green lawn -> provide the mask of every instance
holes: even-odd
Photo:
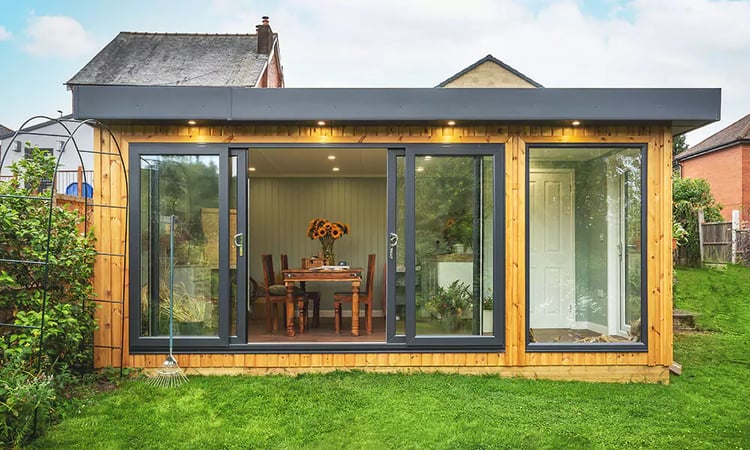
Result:
[[[324,375],[249,377],[191,377],[190,382],[176,389],[157,389],[140,380],[128,382],[119,390],[87,399],[78,412],[68,413],[64,421],[34,443],[37,448],[332,448],[396,449],[421,448],[437,449],[492,448],[750,448],[750,269],[731,267],[725,272],[679,269],[676,307],[701,312],[697,322],[707,331],[676,336],[676,360],[684,364],[683,376],[673,377],[670,385],[618,384],[540,381],[435,374],[397,375],[340,372]]]

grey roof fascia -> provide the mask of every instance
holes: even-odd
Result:
[[[73,85],[73,113],[76,118],[84,118],[140,120],[200,119],[211,120],[232,120],[232,88],[224,87],[186,87]]]
[[[576,119],[583,121],[683,121],[691,124],[712,122],[720,119],[721,89],[626,89],[552,88],[538,89],[516,88],[285,88],[174,87],[99,86],[73,85],[74,117],[108,120],[171,120],[194,119],[246,121],[300,121],[323,120],[370,121],[426,121],[441,120],[502,121],[551,121]]]

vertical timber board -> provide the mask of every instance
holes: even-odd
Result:
[[[647,153],[647,243],[646,251],[647,256],[648,330],[648,366],[656,365],[661,347],[661,310],[663,273],[662,264],[663,259],[661,250],[664,240],[662,221],[662,210],[663,204],[661,155],[663,151],[663,136],[658,136],[649,143]]]
[[[111,253],[111,237],[109,227],[109,209],[100,206],[96,215],[98,221],[94,224],[98,231],[96,246],[98,253],[97,258],[101,263],[99,274],[97,278],[96,294],[98,299],[107,300],[98,304],[96,315],[100,332],[98,344],[102,346],[98,353],[99,358],[95,359],[95,367],[100,368],[112,365],[112,353],[111,348],[113,339],[111,326],[112,318],[112,305],[109,301],[112,297],[111,285],[112,281],[112,258],[106,254]],[[94,191],[99,191],[101,195],[99,205],[112,205],[110,178],[109,155],[101,154],[96,154],[97,160],[96,169],[98,169],[99,177],[95,185],[100,187]],[[99,150],[103,153],[110,152],[111,143],[109,137],[99,132]]]
[[[94,330],[94,367],[99,368],[107,366],[104,362],[107,358],[108,349],[98,346],[103,344],[104,340],[109,337],[104,335],[110,332],[100,325],[103,321],[103,313],[99,302],[96,303],[95,320],[98,325],[96,330]],[[103,292],[106,285],[105,276],[105,262],[101,256],[96,255],[94,265],[94,298],[99,299],[104,298]],[[95,208],[92,217],[92,228],[96,241],[95,245],[98,252],[104,237],[102,223],[102,213],[101,208]],[[103,147],[101,128],[94,127],[94,151]],[[95,177],[101,176],[101,155],[94,153],[94,169]],[[103,204],[103,194],[101,189],[95,189],[93,199],[96,204]],[[102,179],[94,179],[94,186],[100,185]]]
[[[517,135],[511,134],[506,151],[506,175],[508,179],[506,186],[506,266],[505,270],[506,278],[506,350],[509,365],[521,364],[525,356],[525,252],[525,147],[526,143]]]
[[[111,319],[112,339],[111,346],[120,348],[113,349],[111,365],[119,368],[122,362],[122,348],[124,344],[124,332],[122,324],[125,304],[125,281],[128,277],[122,277],[126,270],[126,257],[120,256],[112,256],[111,283],[110,289],[111,293],[112,307]],[[110,139],[109,151],[114,154],[110,156],[110,175],[112,200],[110,204],[115,205],[126,205],[128,194],[124,174],[127,169],[117,154],[117,144]],[[108,208],[110,215],[109,230],[111,237],[112,253],[116,255],[125,255],[125,228],[126,218],[124,209],[116,208]]]
[[[673,143],[672,130],[666,126],[663,132],[664,139],[661,163],[662,171],[662,216],[665,239],[660,248],[663,256],[662,269],[664,271],[662,297],[659,304],[662,309],[662,344],[660,358],[656,363],[667,367],[673,364],[673,323],[672,319],[673,301],[673,267],[671,242],[672,232],[672,163]]]

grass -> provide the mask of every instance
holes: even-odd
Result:
[[[157,389],[140,380],[128,382],[118,390],[96,396],[33,444],[37,448],[348,448],[362,449],[463,448],[750,448],[750,361],[750,269],[732,267],[723,272],[692,269],[679,269],[675,307],[701,312],[697,322],[705,331],[676,335],[675,358],[684,365],[683,376],[672,378],[670,385],[620,384],[540,381],[440,374],[398,375],[346,372],[319,375],[251,377],[191,377],[190,382],[172,390]]]

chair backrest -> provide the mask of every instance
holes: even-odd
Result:
[[[286,254],[281,254],[280,256],[281,266],[281,270],[286,270],[289,268],[288,265],[288,258]]]
[[[262,261],[262,265],[264,277],[264,282],[266,290],[271,286],[275,284],[275,276],[273,266],[272,255],[268,254],[261,255]]]
[[[366,280],[366,287],[365,289],[366,295],[370,300],[372,295],[373,290],[375,267],[375,262],[376,254],[368,254],[368,262]]]

